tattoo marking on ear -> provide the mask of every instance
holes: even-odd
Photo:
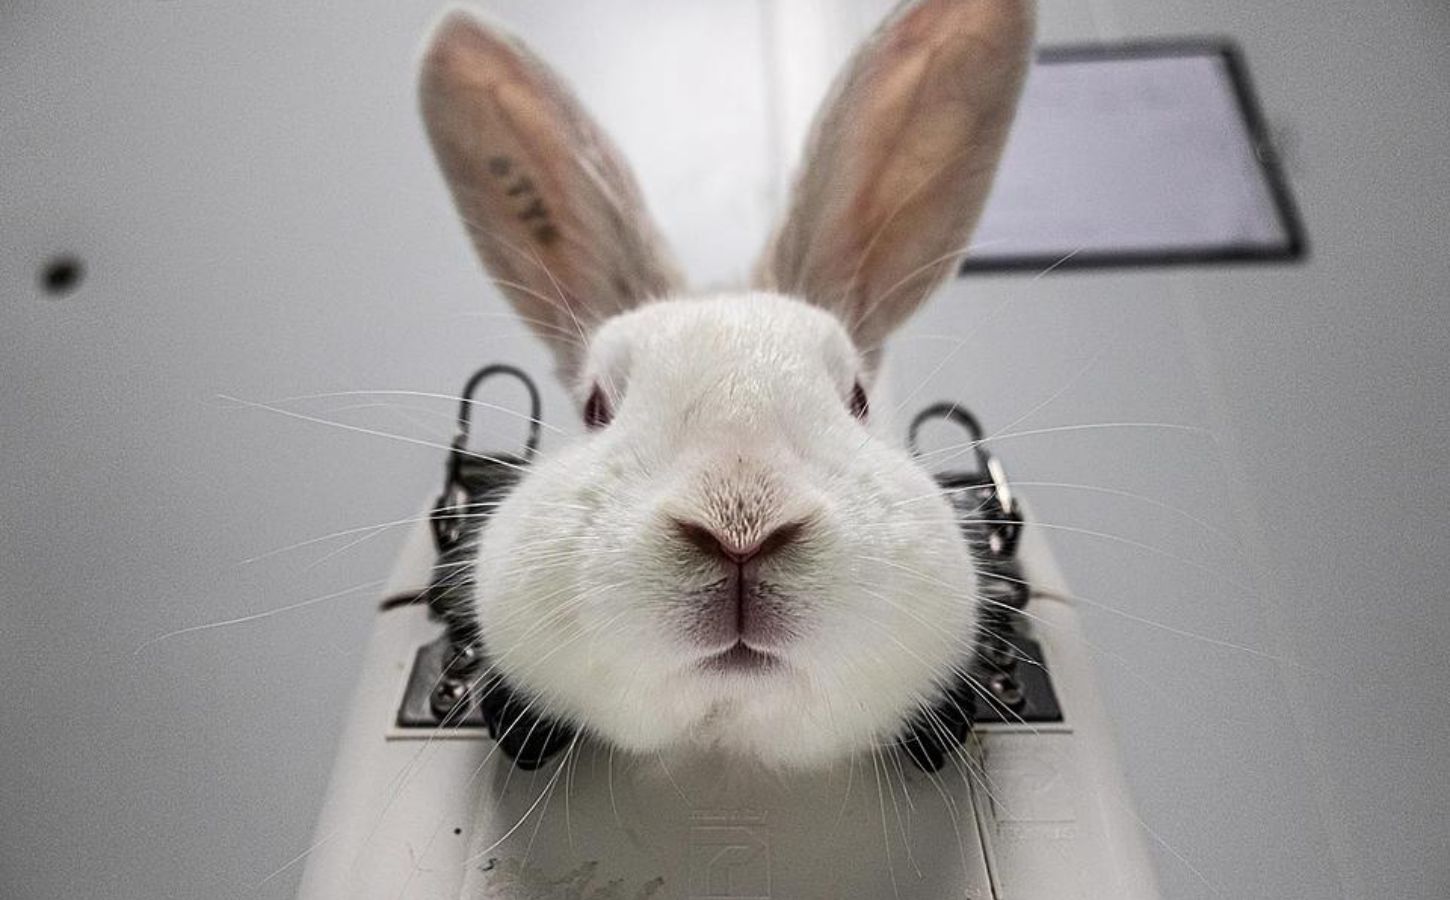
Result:
[[[518,220],[528,226],[535,240],[546,246],[552,245],[559,238],[559,232],[532,179],[524,172],[516,172],[515,162],[507,156],[492,156],[487,163],[488,172],[504,184],[504,192],[507,196],[519,199],[523,206],[516,214]]]

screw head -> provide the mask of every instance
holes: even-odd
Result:
[[[996,699],[1007,707],[1015,709],[1020,707],[1025,701],[1025,693],[1017,680],[1007,673],[995,673],[988,680],[988,688]]]
[[[430,708],[440,721],[456,722],[463,714],[459,707],[466,700],[468,692],[467,686],[464,682],[452,679],[443,679],[434,688],[430,695]]]

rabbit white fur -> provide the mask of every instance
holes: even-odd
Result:
[[[754,291],[690,298],[649,223],[637,188],[617,153],[555,76],[516,42],[462,11],[444,16],[424,60],[420,95],[430,138],[482,259],[518,311],[555,352],[559,373],[595,426],[590,434],[536,465],[494,514],[477,550],[477,607],[488,660],[544,714],[567,720],[625,750],[650,751],[707,745],[785,767],[814,765],[889,742],[970,661],[976,624],[976,572],[949,505],[903,448],[875,433],[862,402],[876,393],[882,343],[952,268],[982,207],[1014,110],[1031,39],[1033,10],[1025,0],[926,0],[900,8],[847,65],[817,123],[789,213],[760,262]]]

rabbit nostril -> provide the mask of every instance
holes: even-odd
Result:
[[[723,536],[706,526],[693,522],[682,520],[676,520],[677,527],[686,540],[705,554],[719,557],[741,564],[756,554],[760,548],[760,543],[749,546],[743,546]]]
[[[761,556],[769,555],[798,540],[804,529],[804,524],[799,522],[787,523],[774,529],[762,539],[746,544],[733,540],[706,526],[693,522],[678,519],[674,521],[682,536],[690,543],[704,553],[741,565]]]
[[[788,522],[776,528],[764,537],[757,552],[762,555],[771,554],[800,540],[806,528],[804,522]]]

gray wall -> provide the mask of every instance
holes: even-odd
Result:
[[[229,403],[378,389],[450,393],[474,364],[501,356],[543,372],[543,358],[478,275],[412,110],[412,62],[431,2],[338,5],[0,4],[0,772],[0,897],[288,897],[296,869],[265,879],[306,848],[380,579],[398,542],[395,528],[350,548],[340,539],[245,563],[266,551],[341,530],[414,516],[434,484],[452,405],[426,396],[354,395],[279,403],[287,410],[405,436],[411,444]],[[895,374],[901,397],[964,399],[1005,432],[1102,423],[1188,424],[1209,434],[1135,425],[1004,437],[998,445],[1081,595],[1142,816],[1170,897],[1441,898],[1450,892],[1450,710],[1447,497],[1447,203],[1450,199],[1450,11],[1438,0],[1381,4],[1042,0],[1046,41],[1187,33],[1228,33],[1244,45],[1309,225],[1314,257],[1303,266],[978,278],[952,285],[901,340]],[[594,2],[495,5],[571,76],[638,165],[654,208],[701,282],[725,281],[742,271],[775,209],[795,108],[771,93],[761,63],[788,22],[823,16],[817,58],[826,66],[885,4]],[[36,270],[59,249],[82,254],[90,277],[75,297],[53,300],[36,288]],[[315,600],[265,618],[148,641],[166,633]],[[549,391],[551,418],[565,420],[562,397]]]

